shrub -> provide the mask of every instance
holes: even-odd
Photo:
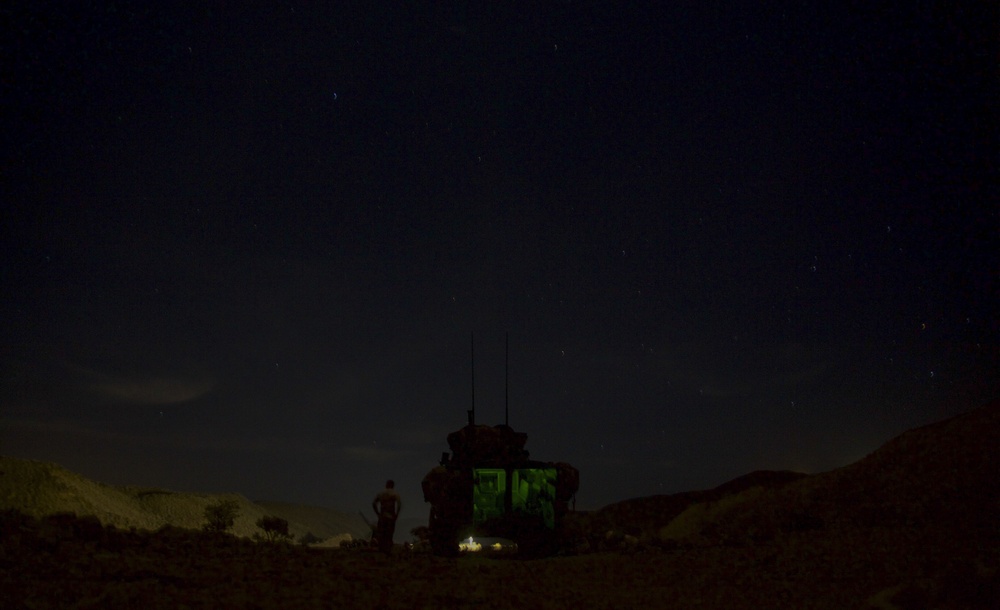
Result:
[[[288,521],[282,518],[275,516],[263,516],[255,524],[264,531],[264,539],[269,542],[273,542],[277,540],[287,540],[291,539],[288,529]]]
[[[421,542],[425,542],[429,541],[430,537],[430,532],[428,526],[419,526],[412,529],[411,533],[417,540]]]
[[[233,526],[235,520],[239,513],[239,505],[237,501],[230,499],[224,499],[210,505],[205,508],[204,515],[207,522],[204,526],[204,530],[210,532],[225,532]]]
[[[324,540],[315,535],[311,532],[307,532],[299,538],[299,544],[306,546],[318,543]]]

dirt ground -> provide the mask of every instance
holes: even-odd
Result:
[[[104,527],[94,519],[59,516],[38,520],[8,511],[3,514],[0,553],[0,599],[4,608],[346,608],[424,609],[451,608],[587,609],[668,608],[997,608],[1000,597],[997,574],[999,539],[957,528],[915,530],[903,527],[793,533],[759,545],[613,551],[528,561],[467,556],[449,560],[398,548],[391,558],[371,551],[312,548],[250,541],[231,536],[168,528],[156,533],[126,532]]]

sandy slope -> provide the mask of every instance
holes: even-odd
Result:
[[[133,528],[154,530],[169,524],[181,528],[197,529],[203,526],[205,508],[221,499],[232,499],[239,505],[239,513],[232,531],[238,536],[251,536],[261,531],[256,525],[257,520],[266,515],[276,515],[289,520],[289,531],[296,540],[308,532],[321,539],[348,534],[357,537],[367,536],[370,528],[357,516],[319,507],[301,507],[285,504],[257,504],[238,494],[200,494],[131,486],[116,487],[98,483],[51,463],[0,456],[0,509],[15,509],[25,514],[37,517],[55,513],[75,513],[79,515],[95,515],[102,523],[124,529]]]

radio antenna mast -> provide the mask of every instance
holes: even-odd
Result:
[[[505,333],[505,426],[509,427],[509,409],[508,407],[509,401],[509,333]]]
[[[470,337],[471,381],[471,397],[472,401],[471,408],[468,412],[468,419],[469,425],[475,425],[475,376],[474,353],[474,331]]]

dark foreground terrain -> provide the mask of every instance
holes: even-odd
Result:
[[[369,551],[295,546],[167,527],[156,532],[126,531],[103,525],[97,518],[56,515],[38,519],[10,510],[0,513],[0,607],[5,608],[608,608],[889,608],[1000,609],[1000,480],[997,457],[1000,444],[1000,403],[994,403],[955,418],[907,432],[855,464],[823,474],[768,480],[755,476],[711,493],[634,499],[577,521],[581,543],[575,554],[527,561],[469,556],[448,560],[398,549],[391,559]],[[633,529],[627,538],[616,538],[613,550],[599,543],[606,527]]]
[[[179,530],[143,534],[107,530],[94,521],[54,517],[40,522],[8,512],[2,522],[4,542],[0,556],[0,599],[4,608],[643,608],[997,608],[997,538],[985,539],[961,528],[943,526],[916,531],[905,527],[856,528],[819,535],[815,532],[789,533],[767,544],[603,552],[530,561],[465,557],[450,560],[398,550],[391,559],[370,551],[307,548],[280,544],[257,543],[229,536]]]

